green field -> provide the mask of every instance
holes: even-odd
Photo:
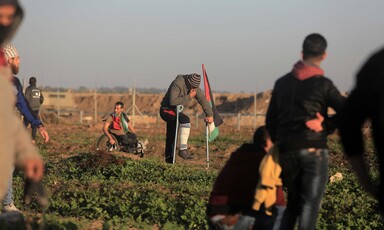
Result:
[[[40,151],[45,158],[46,168],[45,185],[51,201],[51,206],[43,214],[37,205],[26,207],[22,204],[23,176],[21,172],[16,171],[14,182],[15,205],[34,218],[34,227],[42,218],[46,229],[207,229],[207,223],[205,217],[205,208],[212,185],[219,170],[228,158],[230,150],[251,139],[251,132],[234,135],[232,132],[223,132],[211,146],[212,165],[208,170],[205,166],[204,149],[195,150],[199,156],[196,161],[190,162],[177,159],[177,165],[167,165],[163,163],[162,156],[163,147],[155,147],[164,143],[165,134],[153,134],[142,131],[142,136],[149,139],[151,144],[144,159],[139,159],[126,157],[121,154],[116,155],[97,153],[93,146],[99,133],[94,130],[81,127],[69,127],[57,130],[51,126],[52,143],[47,145],[39,143]],[[318,229],[383,229],[384,225],[378,212],[378,205],[376,201],[362,190],[343,155],[342,149],[336,136],[328,140],[331,151],[329,176],[333,175],[337,172],[342,173],[344,179],[332,183],[328,182],[326,193],[323,199],[320,215],[318,221]],[[373,176],[378,179],[377,164],[371,144],[367,144],[367,154],[369,158]],[[190,141],[190,146],[204,146],[204,137],[193,134]]]

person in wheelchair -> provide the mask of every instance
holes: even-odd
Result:
[[[106,120],[103,127],[103,131],[105,135],[109,138],[109,144],[110,142],[109,151],[115,150],[118,144],[121,144],[122,147],[125,148],[125,151],[129,151],[129,148],[136,148],[137,142],[137,138],[134,127],[132,126],[128,117],[124,112],[124,105],[121,101],[115,102],[114,112],[109,115]],[[115,143],[115,138],[116,138],[119,143]]]

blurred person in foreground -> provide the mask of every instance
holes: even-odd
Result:
[[[273,229],[275,215],[267,215],[264,206],[264,201],[260,203],[255,202],[255,206],[258,211],[253,211],[253,206],[256,187],[260,179],[259,167],[264,158],[272,146],[272,142],[266,129],[265,126],[260,126],[253,135],[253,144],[244,144],[234,152],[231,155],[229,159],[219,174],[214,184],[209,200],[207,208],[207,213],[210,229],[252,229],[255,223],[258,229]],[[280,186],[273,186],[272,202],[269,210],[274,208],[271,206],[285,206],[284,196],[280,181]],[[273,181],[273,183],[279,179],[281,167]]]
[[[384,123],[384,49],[383,49],[371,56],[361,69],[357,75],[356,85],[347,99],[341,116],[339,120],[339,128],[346,155],[348,156],[353,169],[356,173],[359,181],[362,184],[363,188],[378,199],[382,213],[384,210]],[[371,119],[372,129],[373,141],[378,159],[380,174],[380,181],[378,185],[372,182],[372,179],[369,174],[368,165],[364,156],[364,144],[362,130],[362,125],[367,119]]]
[[[29,104],[30,108],[31,108],[33,117],[38,118],[39,118],[40,108],[44,100],[44,99],[43,95],[41,91],[36,85],[37,81],[35,77],[31,77],[29,80],[29,86],[26,88],[25,93],[25,97]],[[32,136],[33,143],[35,143],[36,137],[37,127],[32,125],[31,124],[32,134],[31,132]],[[28,120],[28,119],[24,118],[24,124],[26,128],[30,124],[32,123]]]
[[[33,181],[38,181],[42,180],[44,167],[41,157],[38,153],[37,148],[33,145],[31,140],[21,122],[16,116],[14,112],[14,108],[16,101],[15,95],[12,91],[13,87],[11,84],[12,78],[12,72],[8,65],[4,52],[0,49],[0,118],[0,128],[1,126],[0,136],[0,198],[4,198],[9,189],[13,189],[9,182],[12,181],[12,173],[15,165],[23,169],[27,177]],[[23,12],[17,0],[0,0],[0,45],[4,45],[5,43],[9,42],[16,31],[23,17]]]
[[[297,221],[299,229],[315,229],[321,200],[325,191],[328,175],[328,154],[327,137],[336,125],[335,118],[328,119],[327,108],[332,107],[336,112],[340,112],[345,100],[329,78],[324,77],[324,71],[319,67],[326,57],[327,42],[322,35],[314,33],[307,36],[303,41],[302,59],[294,65],[293,70],[276,81],[267,113],[266,125],[273,141],[279,148],[279,160],[283,171],[282,176],[284,185],[288,189],[287,206],[280,229],[294,229]],[[325,117],[327,122],[313,130],[308,127],[308,121],[317,117]]]

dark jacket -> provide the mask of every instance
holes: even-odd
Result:
[[[326,139],[328,134],[326,130],[317,133],[307,128],[305,122],[315,118],[318,111],[323,117],[327,117],[327,111],[328,107],[333,108],[336,112],[340,111],[344,103],[345,99],[329,79],[320,75],[313,76],[300,80],[291,72],[277,80],[274,87],[266,118],[266,125],[273,141],[278,141],[280,144],[281,151],[294,150],[306,148],[327,148]]]
[[[41,121],[33,116],[32,110],[29,105],[22,91],[22,87],[20,81],[17,77],[13,77],[13,82],[12,80],[13,86],[13,90],[16,96],[16,106],[17,108],[24,117],[26,119],[35,127],[38,127],[43,124]]]
[[[255,189],[259,179],[259,165],[266,153],[263,149],[258,149],[254,144],[244,144],[232,154],[230,158],[219,174],[216,180],[209,199],[207,210],[207,215],[209,216],[217,214],[234,214],[240,212],[246,212],[251,210],[253,202]]]
[[[171,84],[161,103],[161,108],[172,109],[179,105],[183,105],[186,109],[193,98],[190,97],[189,94],[190,89],[187,86],[186,79],[187,75],[178,75],[174,81]],[[212,109],[210,105],[206,99],[204,94],[200,88],[197,88],[195,97],[199,104],[202,106],[203,110],[208,117],[212,117],[213,113]]]
[[[369,59],[358,73],[356,85],[347,100],[340,119],[340,131],[346,154],[350,156],[355,155],[362,155],[364,152],[363,136],[361,130],[362,125],[367,119],[371,119],[372,125],[372,132],[380,162],[384,162],[384,146],[383,142],[384,134],[384,49],[375,54]],[[382,163],[381,166],[381,170],[384,174],[384,168]]]
[[[384,145],[383,141],[384,135],[384,49],[383,49],[372,56],[364,65],[358,73],[356,85],[347,100],[340,118],[340,132],[345,151],[348,156],[360,156],[364,154],[364,144],[362,130],[362,126],[366,119],[370,119],[372,126],[373,143],[374,143],[379,164],[380,176],[380,182],[378,194],[378,198],[380,205],[381,211],[384,211]]]
[[[28,86],[25,92],[25,97],[27,101],[28,101],[31,108],[31,109],[35,111],[40,109],[42,102],[43,104],[44,99],[43,95],[40,89],[35,86],[37,85],[31,85],[29,86]]]

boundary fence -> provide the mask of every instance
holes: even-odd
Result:
[[[90,125],[99,124],[103,123],[103,119],[110,114],[110,111],[106,112],[98,112],[97,116],[97,120],[95,122],[94,115],[94,111],[77,111],[79,110],[65,111],[66,110],[58,111],[42,110],[41,115],[43,122],[50,124],[69,124]],[[242,127],[251,128],[251,127],[255,128],[259,126],[264,124],[265,120],[265,114],[261,114],[259,113],[255,114],[235,113],[220,113],[220,115],[224,121],[223,125],[234,128],[237,130],[241,130]],[[164,122],[161,118],[159,114],[147,113],[143,113],[139,115],[135,114],[137,115],[127,114],[131,121],[134,121],[135,126],[143,126],[147,128],[163,126]],[[204,125],[204,115],[202,114],[184,113],[189,116],[191,121],[191,125],[196,128],[200,127]]]

